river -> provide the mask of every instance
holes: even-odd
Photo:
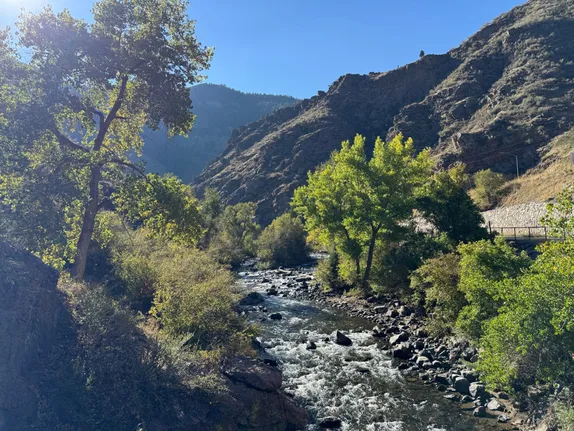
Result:
[[[288,297],[289,290],[294,288],[294,277],[312,273],[313,267],[297,269],[290,278],[274,271],[244,271],[239,274],[243,291],[260,291],[265,297],[265,302],[248,314],[249,318],[260,325],[262,346],[276,358],[283,373],[283,389],[309,411],[310,420],[309,431],[321,429],[318,424],[322,418],[331,417],[340,419],[342,423],[341,429],[348,431],[446,430],[450,431],[489,430],[501,429],[494,419],[475,419],[470,412],[461,410],[457,403],[445,398],[443,393],[417,379],[406,378],[398,368],[398,364],[381,348],[379,340],[372,336],[373,323],[367,320],[349,316],[340,311],[312,302]],[[333,333],[338,330],[347,335],[354,343],[347,347],[333,343]],[[267,296],[265,290],[275,285],[280,293],[276,296]],[[281,313],[281,320],[273,320],[268,317],[273,313]],[[315,342],[316,349],[308,350],[308,341]]]

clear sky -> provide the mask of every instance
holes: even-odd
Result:
[[[318,90],[326,90],[332,82],[345,73],[363,73],[385,71],[416,60],[421,49],[428,53],[443,53],[455,47],[485,24],[504,12],[524,2],[524,0],[191,0],[189,15],[197,21],[197,38],[205,45],[215,47],[215,56],[208,74],[208,82],[224,84],[242,91],[293,95],[300,98],[313,96]],[[69,8],[73,15],[89,20],[92,0],[0,0],[0,26],[13,25],[21,7],[34,11],[49,3],[57,10]]]

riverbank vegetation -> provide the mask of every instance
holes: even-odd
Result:
[[[568,190],[559,196],[542,222],[555,235],[567,239],[539,245],[534,259],[500,237],[490,237],[484,227],[478,207],[469,196],[470,179],[462,165],[434,173],[426,152],[414,153],[411,141],[398,136],[388,143],[377,140],[371,160],[366,156],[363,137],[358,136],[352,145],[348,142],[315,172],[309,174],[308,183],[295,191],[292,205],[294,211],[302,216],[312,239],[331,254],[319,266],[316,277],[327,288],[341,293],[358,289],[362,296],[376,296],[381,293],[392,294],[427,315],[427,328],[434,336],[463,338],[478,348],[479,357],[476,368],[491,389],[515,392],[534,384],[550,383],[569,388],[574,381],[572,354],[574,350],[574,325],[571,321],[574,278],[573,209],[572,192]],[[490,171],[476,174],[474,194],[479,193],[481,205],[492,206],[497,198],[498,187],[490,186],[500,178]]]
[[[198,418],[179,418],[191,390],[221,391],[226,387],[220,366],[228,359],[238,355],[254,355],[250,341],[257,331],[236,312],[237,293],[231,266],[255,254],[259,227],[254,219],[254,204],[221,205],[217,194],[207,194],[203,202],[196,198],[193,190],[174,176],[146,174],[143,166],[130,163],[129,155],[142,149],[141,130],[165,127],[173,134],[185,134],[193,125],[189,87],[202,79],[201,71],[208,67],[212,52],[197,41],[185,1],[167,0],[159,7],[152,2],[119,2],[103,0],[94,5],[92,23],[73,18],[67,11],[56,13],[49,7],[37,14],[25,13],[17,25],[18,33],[0,31],[0,239],[27,249],[60,271],[60,285],[78,332],[67,337],[58,357],[44,359],[47,372],[42,378],[54,393],[75,394],[73,413],[64,419],[52,408],[37,419],[41,429],[148,429],[146,424],[156,422],[158,428],[187,425]],[[24,49],[28,54],[24,60],[19,55]],[[63,370],[61,364],[74,364]]]

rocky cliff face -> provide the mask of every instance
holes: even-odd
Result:
[[[229,202],[254,201],[259,204],[259,217],[265,223],[287,209],[293,190],[305,181],[307,172],[328,158],[344,139],[352,139],[355,133],[366,135],[371,143],[378,136],[390,138],[400,132],[414,138],[418,148],[431,147],[440,164],[447,165],[459,160],[468,164],[471,171],[489,167],[505,173],[514,172],[516,154],[522,169],[536,165],[538,158],[537,149],[574,125],[574,52],[571,42],[574,38],[574,4],[568,0],[532,0],[491,22],[457,48],[443,55],[428,55],[416,62],[389,72],[364,75],[345,75],[332,84],[327,92],[323,92],[294,106],[282,109],[254,123],[234,131],[224,153],[203,172],[197,182],[200,191],[208,186],[218,189]]]

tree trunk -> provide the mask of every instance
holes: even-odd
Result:
[[[81,231],[77,244],[77,250],[76,259],[71,271],[71,275],[75,278],[80,280],[84,278],[89,248],[91,241],[95,223],[96,216],[98,211],[99,199],[99,184],[101,180],[101,169],[99,166],[91,167],[90,190],[90,197],[84,213]]]
[[[355,267],[356,275],[356,280],[358,281],[361,277],[360,259],[360,257],[359,257],[355,259],[355,263],[356,269]]]
[[[376,237],[378,232],[378,228],[373,227],[372,230],[370,239],[368,252],[367,259],[364,276],[362,282],[362,288],[364,292],[367,292],[369,287],[369,282],[374,252],[376,241]]]

